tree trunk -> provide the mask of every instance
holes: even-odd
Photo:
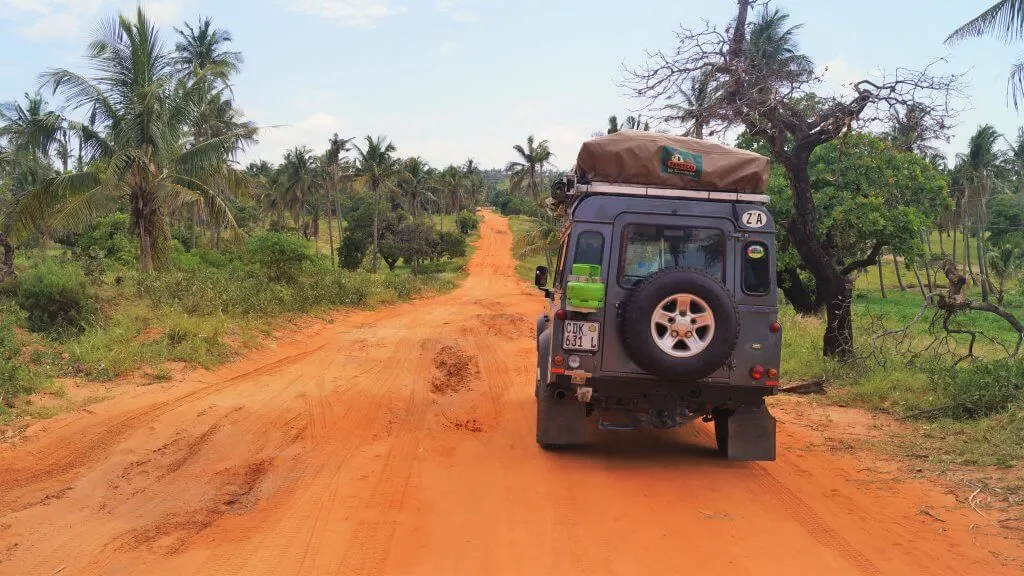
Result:
[[[876,260],[876,265],[878,270],[878,274],[880,290],[882,299],[887,299],[884,283],[883,272],[882,259],[880,254]]]
[[[977,284],[977,279],[974,274],[973,267],[971,260],[969,227],[965,223],[963,231],[964,255],[964,259],[968,274],[970,278],[975,285]]]
[[[902,279],[899,262],[896,255],[892,254],[893,263],[896,276],[898,284],[900,291],[905,291],[907,290]]]
[[[822,306],[820,302],[816,302],[807,286],[796,269],[787,267],[786,271],[777,271],[777,283],[782,289],[783,293],[796,312],[809,315],[817,314],[821,312]],[[784,278],[787,282],[782,282]]]
[[[854,353],[852,316],[851,318],[852,282],[835,265],[836,258],[822,245],[817,236],[816,213],[808,172],[810,150],[799,146],[791,152],[777,155],[788,159],[783,165],[788,174],[793,195],[793,215],[790,219],[787,228],[790,238],[802,261],[815,279],[818,300],[825,303],[827,324],[823,340],[823,353],[827,358],[850,359]]]
[[[914,273],[923,298],[927,303],[928,297],[929,292],[926,292],[925,287],[922,281],[920,274],[915,262],[912,267]]]
[[[138,222],[140,247],[140,259],[139,263],[141,272],[151,272],[153,268],[152,246],[151,239],[151,231],[148,229],[145,217],[140,217]]]
[[[989,302],[990,288],[985,255],[983,231],[980,226],[979,221],[977,244],[976,242],[979,270],[979,274],[982,293],[982,302]]]
[[[379,265],[379,195],[377,190],[373,190],[374,209],[373,230],[373,247],[372,270],[373,273],[377,273]]]
[[[0,233],[0,247],[3,251],[2,258],[0,258],[0,285],[9,278],[15,277],[14,259],[15,249],[12,244],[3,233]]]
[[[1004,275],[999,278],[997,301],[1000,306],[1002,306],[1004,301],[1005,289],[1005,281],[1006,279]]]
[[[950,254],[950,258],[953,264],[956,264],[957,250],[957,236],[958,228],[955,226],[953,226],[952,235],[952,250]]]
[[[931,267],[932,259],[932,253],[931,253],[929,240],[927,235],[922,230],[921,237],[923,242],[924,242],[926,254],[925,261],[925,276],[927,281],[928,291],[930,294],[933,290],[933,279]]]
[[[332,267],[335,265],[335,256],[334,241],[332,219],[330,203],[330,195],[329,191],[326,200],[326,212],[325,216],[328,230],[330,254],[330,260]]]
[[[340,190],[335,190],[333,194],[337,212],[338,222],[338,244],[339,250],[342,245],[344,230],[344,224],[340,201]],[[337,261],[338,263],[338,267],[341,267],[341,259],[339,254]]]
[[[940,254],[945,257],[946,253],[946,252],[943,241],[943,234],[942,230],[938,230],[938,235],[940,250]]]
[[[852,283],[848,278],[840,277],[838,286],[833,289],[834,296],[827,301],[826,312],[826,324],[823,342],[823,356],[843,359],[850,359],[854,353],[853,329],[851,304],[853,287]]]

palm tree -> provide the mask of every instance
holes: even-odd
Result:
[[[998,280],[997,297],[998,304],[1002,306],[1004,299],[1006,281],[1014,277],[1020,270],[1024,261],[1024,256],[1019,249],[1011,245],[1001,245],[993,252],[989,253],[989,268]]]
[[[146,272],[164,263],[170,246],[168,219],[173,212],[192,206],[236,229],[235,221],[215,186],[231,153],[252,136],[251,130],[238,130],[200,141],[190,141],[189,128],[206,93],[205,88],[176,74],[173,55],[164,48],[156,28],[139,7],[133,19],[123,15],[104,22],[91,43],[87,57],[95,73],[89,77],[64,69],[51,69],[42,75],[43,85],[62,95],[72,110],[88,110],[95,130],[91,126],[77,125],[73,128],[96,161],[94,169],[51,177],[20,200],[12,213],[16,232],[24,235],[42,228],[81,229],[97,214],[114,209],[117,199],[127,200],[132,228],[140,240],[140,268]]]
[[[379,264],[379,231],[380,209],[380,195],[385,192],[392,192],[395,188],[395,182],[401,174],[400,162],[394,156],[397,148],[383,136],[374,137],[366,136],[364,146],[354,146],[358,156],[355,171],[355,184],[360,187],[371,192],[374,205],[373,234],[373,252],[372,269],[375,274],[378,270]]]
[[[538,205],[541,203],[539,180],[543,179],[543,166],[553,158],[547,139],[535,144],[534,135],[527,137],[526,147],[516,144],[513,148],[519,156],[519,160],[509,162],[505,169],[510,175],[510,185],[513,193],[520,193],[525,187]]]
[[[432,175],[430,166],[420,157],[407,158],[403,163],[403,173],[398,183],[401,195],[406,198],[406,207],[415,221],[418,217],[420,205],[436,199],[430,191]]]
[[[969,234],[966,228],[966,224],[973,214],[978,237],[978,264],[980,274],[983,300],[987,302],[989,291],[987,269],[988,260],[985,256],[984,230],[987,224],[986,204],[994,190],[1002,186],[1005,174],[1005,152],[997,147],[1002,136],[992,125],[982,125],[970,139],[967,152],[957,156],[963,189],[963,205],[965,225],[965,247],[969,245]]]
[[[684,88],[680,88],[679,95],[684,101],[680,105],[672,104],[665,107],[673,113],[666,120],[677,122],[686,127],[685,135],[702,140],[705,135],[705,130],[713,120],[707,111],[711,110],[719,94],[719,88],[714,81],[714,75],[708,71],[696,77]]]
[[[243,60],[242,52],[232,51],[225,48],[233,39],[230,32],[223,29],[213,28],[212,18],[200,18],[195,26],[185,22],[184,29],[175,28],[178,38],[175,47],[174,61],[179,73],[194,81],[202,75],[215,79],[224,86],[229,86],[231,76],[240,71]]]
[[[781,84],[794,84],[804,82],[814,74],[813,63],[810,58],[800,52],[796,37],[802,25],[798,24],[787,28],[789,15],[777,9],[770,11],[766,7],[757,19],[750,24],[747,42],[745,46],[745,57],[749,75],[756,82],[764,86],[773,86]]]
[[[338,220],[338,245],[341,246],[344,232],[344,224],[340,197],[343,178],[348,178],[347,170],[342,171],[342,161],[345,155],[350,149],[350,144],[354,138],[340,138],[336,132],[329,141],[329,148],[325,156],[325,160],[328,174],[327,186],[329,187],[329,201],[333,202]],[[342,265],[339,258],[338,266]]]
[[[1008,43],[1019,40],[1024,34],[1024,0],[1000,0],[973,19],[957,29],[946,38],[945,44],[954,44],[969,39],[993,35]],[[1012,67],[1007,86],[1012,94],[1015,109],[1019,107],[1020,100],[1024,94],[1024,58],[1020,58]]]
[[[58,113],[48,109],[47,103],[39,92],[32,94],[24,94],[25,104],[14,102],[0,103],[0,139],[6,141],[10,150],[15,152],[36,155],[48,161],[52,151],[57,147],[65,128],[65,119]]]
[[[300,235],[302,234],[302,219],[307,207],[306,205],[315,186],[316,172],[315,158],[312,152],[308,147],[303,146],[294,148],[286,152],[281,168],[283,177],[279,191],[282,203],[290,213]]]

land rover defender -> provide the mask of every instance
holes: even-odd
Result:
[[[713,422],[718,449],[732,460],[773,460],[775,456],[775,422],[763,400],[777,391],[781,358],[781,326],[778,321],[775,276],[775,226],[763,194],[769,162],[759,155],[700,140],[631,131],[591,140],[583,145],[574,170],[553,186],[551,207],[566,221],[554,271],[538,266],[534,281],[551,303],[537,321],[537,442],[545,448],[583,444],[587,419],[593,416],[602,430],[631,430],[641,426],[671,429],[698,418]]]

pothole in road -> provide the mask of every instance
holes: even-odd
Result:
[[[479,366],[476,358],[456,344],[446,344],[441,347],[435,355],[433,361],[436,372],[430,382],[431,391],[437,394],[452,394],[470,389],[473,380],[479,373]]]
[[[493,314],[482,314],[477,316],[478,325],[483,326],[490,334],[507,338],[523,338],[531,335],[533,328],[525,315],[515,313],[497,312]]]

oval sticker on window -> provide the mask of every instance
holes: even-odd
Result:
[[[767,222],[767,217],[764,212],[756,210],[752,210],[744,213],[742,216],[741,220],[744,226],[751,228],[759,228],[764,226]]]
[[[749,259],[756,260],[763,258],[766,254],[766,250],[763,246],[758,244],[754,244],[749,246],[746,251],[746,254]]]

